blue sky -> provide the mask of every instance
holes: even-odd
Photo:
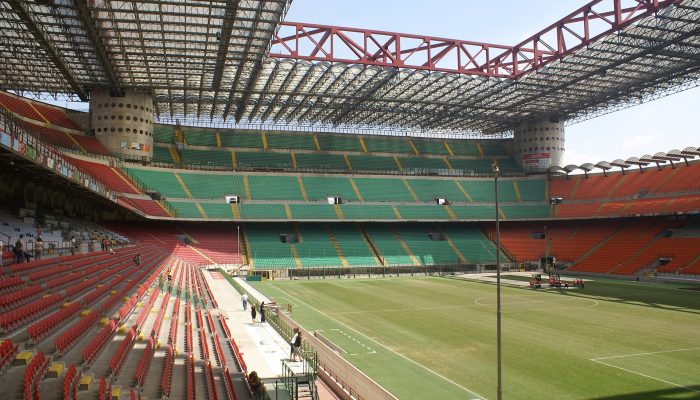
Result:
[[[294,0],[286,17],[287,21],[304,22],[420,34],[509,45],[513,45],[542,29],[587,3],[585,0],[502,0],[498,2],[467,0],[442,0],[438,1],[408,0]],[[566,130],[566,164],[581,164],[585,162],[611,161],[617,158],[625,159],[629,157],[692,146],[700,147],[700,128],[697,115],[700,104],[700,87],[648,103],[569,126]]]

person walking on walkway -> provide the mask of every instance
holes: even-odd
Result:
[[[252,323],[255,324],[256,320],[256,314],[257,316],[256,308],[253,303],[252,305],[251,303],[251,313]]]
[[[264,323],[266,319],[265,312],[265,303],[263,300],[260,305],[260,322],[263,323]]]
[[[242,297],[241,295],[242,306],[244,311],[248,310],[247,309],[248,296],[247,293],[243,293]]]

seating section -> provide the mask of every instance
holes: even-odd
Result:
[[[201,395],[207,398],[235,400],[242,395],[226,374],[237,374],[242,372],[235,364],[226,364],[233,355],[224,352],[219,335],[226,334],[225,340],[231,341],[230,333],[217,328],[209,309],[217,306],[199,269],[178,259],[166,258],[163,251],[143,243],[138,249],[134,247],[119,249],[113,254],[102,252],[81,254],[71,258],[55,259],[50,263],[25,271],[10,273],[28,283],[58,280],[80,273],[80,279],[93,277],[87,295],[74,291],[75,298],[60,290],[45,299],[58,296],[60,301],[52,307],[56,312],[40,318],[32,314],[24,314],[23,321],[8,334],[21,339],[15,331],[27,329],[32,341],[21,343],[24,350],[20,355],[18,345],[9,340],[0,340],[0,380],[5,398],[53,398],[57,393],[64,398],[110,398],[127,393],[133,398],[163,398],[172,393],[172,380],[189,364],[191,398],[196,398],[195,387],[204,384]],[[34,274],[48,268],[54,271],[67,264],[70,269],[47,276]],[[23,308],[19,306],[2,313],[3,318]],[[137,252],[141,255],[141,265],[136,264],[131,260]],[[160,343],[164,343],[167,350],[158,355]],[[160,329],[167,318],[170,329]],[[201,242],[208,242],[212,238],[200,236]],[[51,373],[57,373],[59,380],[51,379]],[[182,354],[182,364],[175,359]],[[167,275],[171,280],[157,279]]]
[[[60,109],[37,102],[33,102],[33,107],[51,124],[70,129],[78,131],[83,130],[80,126],[68,117],[65,112]]]
[[[90,174],[103,183],[111,190],[115,192],[134,194],[141,194],[142,192],[134,182],[120,170],[116,168],[112,168],[104,164],[71,157],[67,157],[70,162],[77,167],[85,172]]]
[[[441,231],[453,244],[464,258],[466,263],[474,263],[478,264],[487,263],[495,264],[496,256],[496,246],[484,233],[476,224],[461,224],[457,225],[451,224],[440,225]],[[502,262],[506,262],[510,259],[502,252],[501,257]]]
[[[661,195],[673,193],[697,191],[696,178],[700,172],[700,163],[696,162],[686,166],[682,163],[676,164],[675,169],[668,166],[663,167],[660,171],[655,167],[645,168],[642,173],[638,170],[629,171],[624,175],[620,172],[608,173],[608,176],[590,174],[587,178],[582,175],[555,178],[551,181],[550,190],[552,196],[562,197],[569,200],[587,200],[596,199],[627,198],[631,196],[636,196],[640,197],[652,195]]]
[[[196,128],[183,126],[182,128],[182,132],[184,135],[186,144],[190,145],[205,146],[216,147],[217,145],[215,131],[211,129]]]
[[[670,226],[674,227],[674,222],[661,219],[638,218],[630,220],[618,230],[602,242],[600,246],[596,248],[590,253],[575,262],[571,270],[578,271],[613,273],[628,275],[647,265],[641,261],[633,262],[636,257],[655,242],[661,233]]]

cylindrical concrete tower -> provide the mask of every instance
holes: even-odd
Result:
[[[111,96],[108,89],[96,89],[91,92],[90,104],[91,126],[97,139],[114,155],[123,159],[145,161],[150,161],[153,153],[153,102],[151,94],[136,92],[126,92],[124,96]]]
[[[524,122],[514,131],[514,152],[516,160],[521,167],[527,172],[544,172],[551,166],[562,166],[565,147],[565,139],[564,126],[563,122],[541,121],[535,122]]]

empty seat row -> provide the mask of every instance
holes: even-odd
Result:
[[[63,324],[69,321],[76,314],[81,310],[81,303],[75,302],[65,307],[64,307],[36,322],[26,329],[30,339],[30,343],[35,343],[51,331]]]
[[[152,360],[153,354],[155,350],[155,343],[153,337],[150,337],[147,342],[146,348],[142,354],[137,366],[135,374],[135,379],[138,385],[142,387],[144,385],[146,376]]]
[[[71,364],[66,373],[64,377],[63,386],[63,400],[69,400],[67,399],[73,400],[77,399],[78,382],[80,381],[81,374],[80,370],[76,369],[75,365]]]
[[[48,296],[24,305],[18,308],[0,314],[0,331],[9,331],[21,325],[25,322],[31,320],[37,316],[48,312],[58,303],[64,299],[58,294],[53,294]]]
[[[87,315],[79,320],[63,333],[53,340],[59,354],[61,354],[68,350],[72,346],[89,331],[92,326],[99,318],[99,313],[93,310]]]
[[[100,331],[90,342],[83,350],[82,353],[83,359],[88,365],[92,363],[96,357],[106,344],[108,340],[116,330],[117,324],[115,320],[110,320],[107,325],[103,327]]]
[[[12,361],[19,351],[19,346],[12,343],[12,341],[7,339],[3,339],[0,343],[0,375],[4,370],[4,369],[10,365]]]
[[[43,377],[50,363],[51,359],[44,356],[43,352],[38,352],[31,360],[25,371],[23,381],[23,387],[24,399],[32,399],[39,400],[39,383]]]
[[[117,376],[119,373],[123,364],[127,357],[134,343],[136,335],[136,329],[133,325],[129,330],[126,336],[120,345],[117,351],[110,360],[109,365],[110,370],[113,376]]]

